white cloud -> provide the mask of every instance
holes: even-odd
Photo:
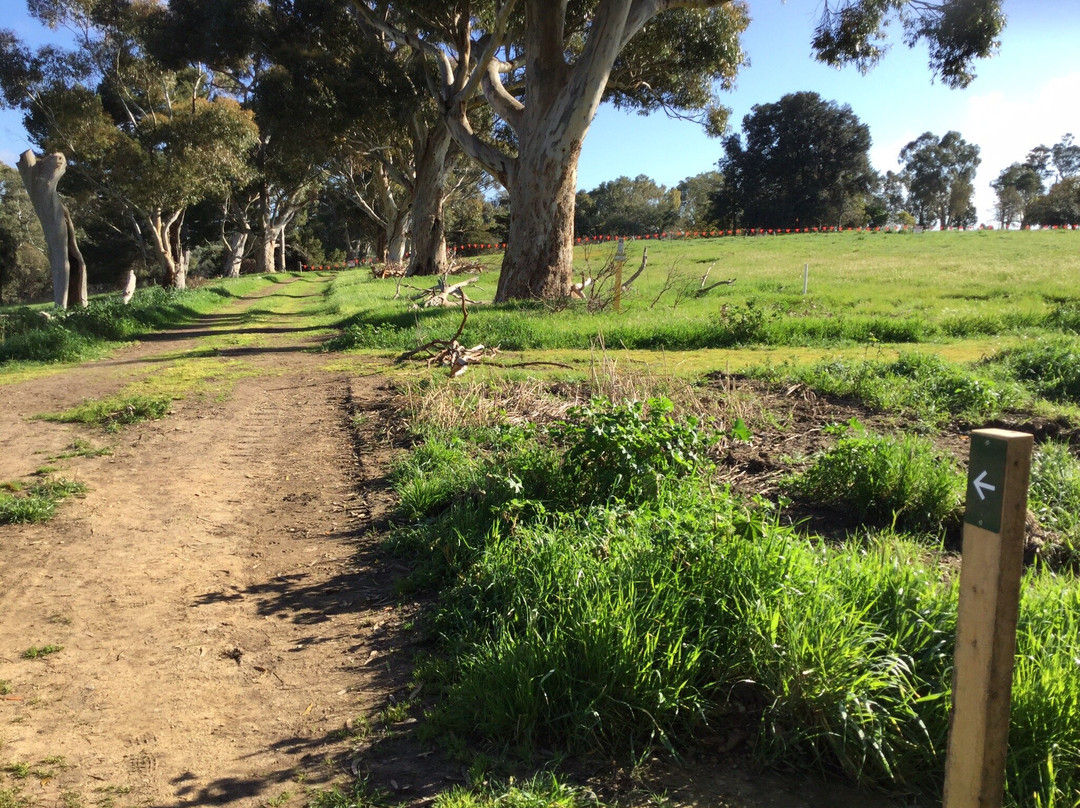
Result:
[[[1068,74],[1048,77],[1041,86],[1033,86],[1023,94],[1011,94],[995,91],[974,95],[967,100],[959,130],[967,140],[980,146],[982,162],[976,181],[976,201],[982,221],[993,221],[994,194],[989,185],[1010,163],[1022,161],[1032,148],[1041,144],[1051,146],[1069,131],[1080,137],[1080,108],[1075,104],[1076,87],[1080,85],[1080,71]]]

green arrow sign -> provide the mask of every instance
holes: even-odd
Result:
[[[966,498],[965,522],[994,533],[1000,533],[1003,501],[1003,493],[1008,443],[1004,440],[980,435],[973,435],[972,440]]]

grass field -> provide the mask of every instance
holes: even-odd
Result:
[[[1029,507],[1048,535],[1024,577],[1007,776],[1008,806],[1080,806],[1080,459],[1080,232],[852,233],[629,243],[626,278],[649,249],[648,267],[614,311],[607,266],[614,246],[576,248],[578,275],[597,278],[584,301],[492,306],[499,256],[486,256],[460,341],[504,350],[455,382],[421,362],[391,363],[401,352],[457,332],[461,309],[417,310],[408,298],[429,279],[377,280],[365,269],[340,272],[307,326],[336,330],[325,365],[336,370],[385,373],[397,380],[414,444],[391,475],[401,504],[385,545],[411,569],[398,584],[403,597],[423,591],[432,605],[421,622],[432,643],[416,674],[435,704],[424,723],[433,741],[501,766],[527,759],[544,768],[568,754],[631,765],[657,752],[685,758],[716,735],[738,733],[761,764],[811,769],[931,805],[940,793],[949,720],[957,563],[944,541],[959,525],[963,479],[955,449],[970,428],[996,419],[1039,431]],[[86,356],[274,281],[248,278],[180,297],[152,291],[137,318],[104,303],[95,311],[8,336],[3,355],[29,360],[0,364],[0,379]],[[851,406],[880,425],[877,433],[854,419],[822,426],[797,423],[795,395]],[[740,456],[762,465],[764,433],[780,445],[797,434],[821,440],[772,452],[782,467],[755,479]],[[768,406],[716,373],[736,370],[773,390],[782,407]],[[827,535],[800,519],[820,512],[847,520]],[[72,354],[26,353],[50,340],[82,346]],[[502,368],[495,365],[538,361],[565,367]],[[699,295],[705,273],[709,282],[735,280]],[[285,298],[266,309],[286,313],[296,301]],[[554,804],[538,785],[534,805]]]
[[[442,643],[420,674],[439,694],[432,733],[530,758],[541,748],[627,760],[664,748],[677,755],[693,754],[698,739],[748,727],[755,755],[765,764],[806,767],[930,803],[940,794],[948,725],[956,602],[955,565],[940,545],[947,524],[957,525],[964,476],[934,442],[992,418],[1053,419],[1074,431],[1080,422],[1080,241],[1074,232],[858,233],[630,244],[626,275],[649,247],[649,267],[616,313],[604,294],[566,306],[474,306],[461,342],[503,346],[518,360],[559,360],[574,369],[537,372],[474,368],[470,383],[413,382],[410,420],[421,443],[395,474],[403,525],[391,534],[388,546],[413,567],[402,590],[438,593],[427,630]],[[1059,534],[1056,562],[1027,570],[1021,609],[1007,793],[1009,806],[1080,805],[1080,586],[1076,585],[1080,462],[1065,444],[1047,441],[1037,451],[1030,508]],[[795,385],[897,416],[894,434],[874,435],[858,425],[837,426],[828,449],[813,457],[793,457],[779,496],[747,497],[717,482],[715,460],[740,442],[733,402],[720,402],[712,428],[692,419],[709,410],[695,392],[707,373],[740,369],[785,390]],[[329,300],[344,318],[338,346],[384,356],[457,331],[460,310],[418,311],[394,296],[398,284],[357,273],[341,276]],[[841,542],[791,527],[784,514],[789,497],[803,508],[846,512],[855,526]],[[558,387],[535,382],[538,372],[612,396],[568,411]],[[579,268],[595,276],[614,248],[577,249]],[[495,287],[494,270],[468,289],[475,300],[489,299]],[[708,268],[710,280],[736,278],[735,283],[695,295]],[[809,294],[802,296],[803,264],[809,264]],[[678,399],[642,404],[658,392]],[[785,414],[756,413],[757,422]]]

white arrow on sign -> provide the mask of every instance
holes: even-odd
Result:
[[[996,486],[989,483],[983,482],[987,474],[985,470],[972,482],[981,501],[986,499],[985,491],[992,492],[996,490]]]

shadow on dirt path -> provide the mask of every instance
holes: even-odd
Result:
[[[0,387],[0,406],[5,412],[0,480],[26,474],[74,438],[111,445],[111,456],[66,459],[57,473],[86,482],[86,498],[67,503],[49,524],[0,526],[0,677],[11,691],[0,704],[0,765],[26,764],[35,776],[0,775],[0,785],[37,804],[136,805],[300,804],[309,788],[354,777],[357,727],[408,684],[408,669],[391,629],[399,621],[387,570],[377,569],[364,534],[382,500],[357,485],[360,476],[381,477],[382,447],[354,447],[347,404],[384,398],[377,377],[353,380],[321,368],[323,357],[309,352],[312,336],[285,317],[268,328],[265,314],[247,319],[243,310],[262,299],[253,298],[224,313],[54,376]],[[28,420],[26,416],[114,393],[132,379],[155,373],[163,352],[195,351],[208,336],[224,332],[274,336],[245,357],[248,368],[224,401],[195,397],[178,402],[169,418],[128,428],[113,439],[87,427]],[[60,646],[57,652],[31,660],[23,654],[32,647]]]

